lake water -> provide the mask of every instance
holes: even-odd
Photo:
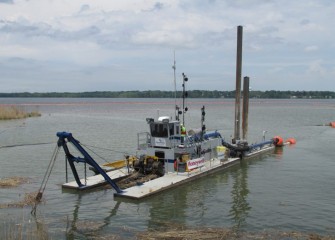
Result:
[[[36,218],[30,215],[31,207],[0,209],[0,236],[4,236],[8,223],[17,223],[28,229],[37,222],[43,222],[44,231],[53,239],[69,239],[111,236],[115,234],[124,238],[134,238],[135,232],[175,225],[190,227],[214,227],[233,228],[250,232],[275,231],[289,231],[312,232],[325,235],[335,235],[335,161],[333,148],[335,144],[335,129],[328,126],[317,126],[335,121],[335,100],[315,100],[303,99],[282,100],[252,99],[249,108],[249,125],[248,140],[250,144],[262,141],[262,132],[266,131],[266,140],[280,134],[284,139],[291,137],[297,139],[297,144],[279,149],[274,153],[248,161],[221,172],[138,202],[134,201],[114,200],[112,189],[103,189],[82,193],[72,193],[62,192],[61,186],[65,181],[65,153],[61,150],[44,193],[45,202],[37,207]],[[169,115],[174,116],[174,99],[0,99],[0,104],[15,104],[29,111],[37,110],[42,113],[42,117],[20,120],[0,121],[0,178],[19,176],[29,178],[29,182],[16,188],[0,189],[0,204],[16,202],[24,198],[24,193],[30,193],[38,190],[57,142],[56,131],[68,131],[83,144],[112,150],[93,149],[100,156],[92,155],[99,163],[123,158],[124,154],[135,154],[137,146],[137,132],[148,131],[145,118]],[[232,137],[234,126],[234,99],[187,99],[187,105],[189,109],[185,117],[186,127],[200,128],[201,108],[204,104],[206,108],[206,125],[208,130],[219,130],[228,142]]]

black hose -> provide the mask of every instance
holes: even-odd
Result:
[[[250,146],[245,146],[241,147],[239,146],[235,146],[226,142],[223,139],[222,141],[222,145],[230,149],[231,150],[242,152],[251,150],[250,149]]]

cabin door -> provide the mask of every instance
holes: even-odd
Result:
[[[165,152],[163,151],[155,151],[155,156],[159,158],[159,161],[163,163],[164,164],[165,172],[168,172],[167,168],[168,162],[166,161],[168,161],[165,157]]]
[[[165,158],[165,152],[161,151],[156,151],[155,154],[155,156],[159,158],[159,160],[164,162]]]

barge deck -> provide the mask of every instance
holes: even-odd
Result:
[[[236,164],[240,163],[240,158],[230,158],[226,161],[220,160],[216,158],[205,162],[204,166],[200,168],[197,168],[189,172],[171,172],[167,173],[163,176],[153,180],[144,183],[138,186],[134,186],[126,189],[120,193],[114,193],[114,197],[119,198],[123,198],[134,199],[139,200],[178,186],[189,182],[202,177],[222,170]]]

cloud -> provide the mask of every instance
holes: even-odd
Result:
[[[90,10],[90,6],[87,4],[85,4],[81,6],[80,9],[79,13],[82,13],[87,11]]]
[[[239,0],[205,1],[201,0],[169,1],[146,0],[132,1],[83,0],[63,1],[37,0],[20,1],[1,1],[0,10],[0,61],[5,64],[0,68],[6,73],[6,79],[12,79],[8,84],[15,82],[9,89],[25,85],[28,77],[53,81],[55,73],[68,81],[67,87],[74,90],[91,84],[93,79],[100,83],[92,86],[93,90],[105,89],[109,82],[115,82],[120,89],[128,90],[132,88],[164,88],[169,77],[174,50],[177,56],[177,76],[184,72],[194,79],[191,86],[194,90],[198,87],[214,89],[226,79],[226,88],[233,89],[234,85],[227,81],[234,81],[236,54],[236,26],[243,25],[243,74],[253,76],[259,81],[270,78],[287,79],[287,83],[294,83],[293,79],[308,73],[317,80],[321,75],[324,81],[321,85],[313,84],[303,85],[311,89],[317,88],[335,89],[332,83],[335,71],[329,71],[329,65],[334,65],[335,35],[331,21],[335,8],[335,2],[324,0],[297,1]],[[41,66],[33,69],[40,73],[39,77],[23,73],[35,65]],[[275,89],[283,86],[267,81],[262,87]],[[32,84],[31,89],[44,86],[46,90],[57,88],[56,83],[52,88],[45,84]],[[150,80],[160,78],[164,79],[158,84],[149,84]],[[291,88],[298,88],[302,85],[298,82]],[[20,59],[20,64],[13,64]]]
[[[44,37],[49,38],[53,40],[70,41],[74,40],[83,39],[96,35],[100,33],[100,29],[94,25],[77,30],[73,31],[61,30],[62,29],[53,28],[53,26],[45,23],[33,23],[25,21],[21,22],[2,22],[0,29],[0,32],[3,32],[4,34],[8,34],[21,36],[29,38]]]
[[[315,45],[310,45],[312,46],[306,46],[304,50],[307,52],[313,52],[319,50],[319,47]]]
[[[14,3],[13,0],[0,0],[0,5],[2,3],[9,4],[13,4]]]
[[[321,76],[325,76],[327,72],[326,68],[323,65],[323,61],[319,59],[314,61],[309,64],[308,73],[312,74],[316,74]]]

